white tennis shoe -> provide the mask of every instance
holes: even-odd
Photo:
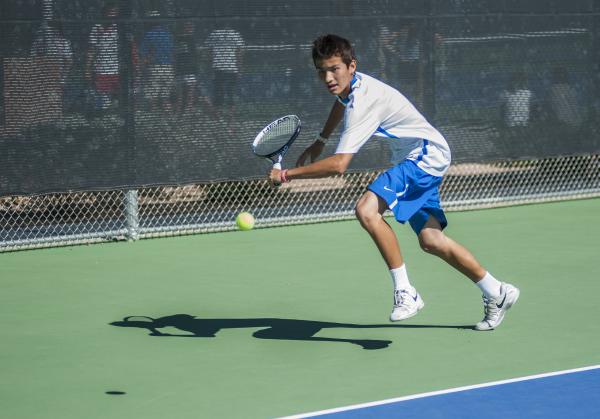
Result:
[[[484,316],[483,320],[476,324],[475,329],[481,331],[493,330],[501,324],[507,311],[517,302],[520,294],[520,290],[511,284],[505,283],[501,283],[500,296],[495,299],[483,296],[484,312]]]
[[[390,321],[401,321],[414,316],[424,307],[424,303],[420,295],[413,286],[408,289],[402,290],[395,290],[394,295],[394,304],[392,312],[390,316]]]

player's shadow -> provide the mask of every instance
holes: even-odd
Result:
[[[334,338],[314,336],[323,329],[339,328],[358,329],[391,328],[440,328],[473,329],[473,326],[435,325],[394,325],[390,324],[382,325],[364,325],[291,319],[269,318],[223,319],[209,319],[199,318],[186,314],[176,314],[155,319],[147,316],[129,316],[120,321],[109,323],[114,326],[142,328],[149,330],[151,336],[166,337],[194,337],[213,338],[221,329],[244,328],[262,328],[252,334],[256,338],[263,339],[350,343],[359,346],[367,350],[383,349],[389,346],[392,342],[388,340]],[[182,334],[164,333],[157,330],[166,327],[177,328]]]

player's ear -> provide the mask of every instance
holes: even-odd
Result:
[[[353,75],[356,70],[357,65],[356,60],[353,59],[349,65],[348,66],[349,70]]]

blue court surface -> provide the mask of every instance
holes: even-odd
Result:
[[[435,392],[364,404],[293,416],[295,418],[313,417],[328,418],[401,418],[405,419],[416,418],[456,418],[467,419],[484,418],[488,419],[499,418],[505,419],[510,418],[567,418],[571,419],[582,418],[591,419],[600,418],[600,365],[584,368],[496,382]]]

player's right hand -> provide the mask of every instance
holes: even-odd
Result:
[[[269,173],[269,179],[272,185],[276,187],[280,186],[282,183],[281,174],[281,170],[273,168]]]
[[[304,166],[308,158],[310,158],[310,163],[312,163],[319,157],[323,150],[325,145],[322,141],[317,140],[302,153],[299,157],[296,163],[296,167]]]

